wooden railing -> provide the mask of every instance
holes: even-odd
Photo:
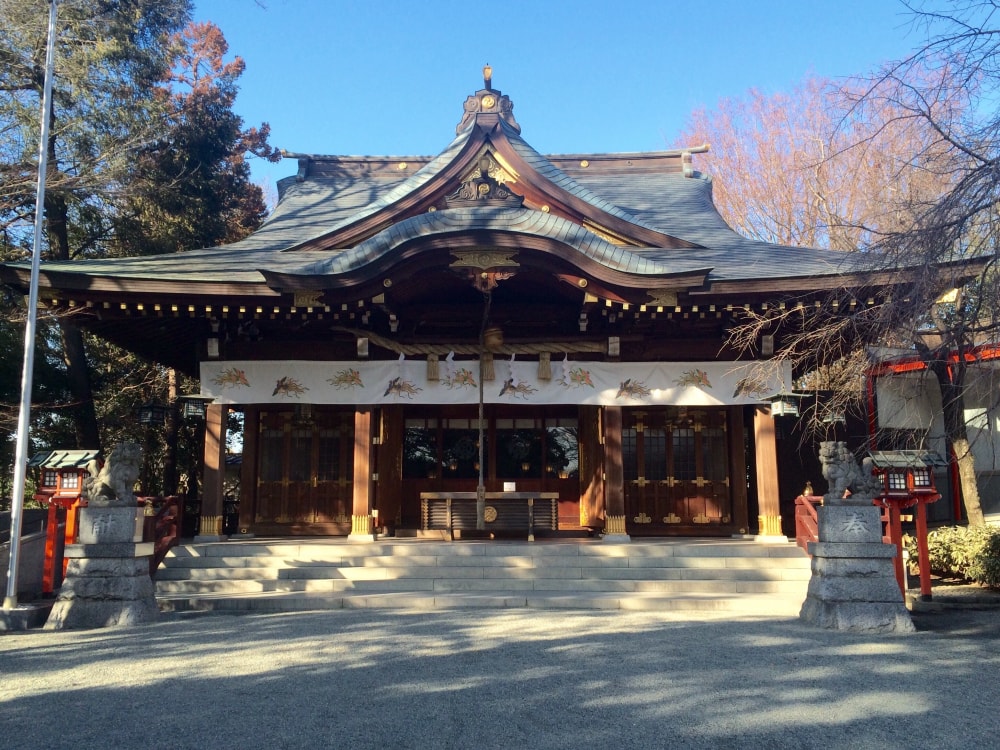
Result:
[[[155,509],[152,514],[145,516],[143,527],[143,542],[154,542],[154,551],[150,559],[150,577],[154,578],[157,569],[169,550],[179,543],[183,522],[184,503],[182,498],[178,496],[146,497],[137,498],[140,502]]]
[[[795,516],[796,542],[804,551],[809,552],[808,543],[818,541],[818,524],[817,507],[822,504],[823,500],[822,496],[806,495],[800,495],[795,500]]]

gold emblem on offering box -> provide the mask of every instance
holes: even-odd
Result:
[[[484,518],[485,522],[490,523],[496,521],[498,514],[496,508],[493,506],[486,506],[484,510]]]

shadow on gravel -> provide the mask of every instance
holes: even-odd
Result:
[[[312,746],[339,748],[688,748],[916,748],[983,747],[995,744],[994,709],[1000,699],[1000,642],[991,611],[919,616],[916,635],[874,636],[831,632],[807,627],[792,618],[690,618],[656,613],[535,611],[520,609],[409,613],[356,610],[259,615],[172,616],[140,629],[17,633],[0,637],[0,725],[8,748],[294,748]]]

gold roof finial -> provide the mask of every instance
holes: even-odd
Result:
[[[488,63],[483,67],[484,86],[486,90],[492,90],[492,68]]]

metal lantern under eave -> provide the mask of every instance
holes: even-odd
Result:
[[[137,413],[139,423],[149,425],[163,425],[166,420],[166,407],[154,402],[148,402],[138,408]]]
[[[764,398],[764,400],[770,403],[771,417],[798,417],[800,413],[798,402],[802,395],[783,391]]]
[[[206,415],[207,405],[213,401],[215,397],[198,394],[186,394],[178,397],[181,407],[181,414],[183,418],[204,419]]]

